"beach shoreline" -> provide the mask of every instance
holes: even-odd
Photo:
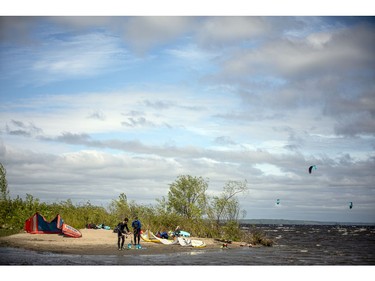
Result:
[[[57,234],[40,234],[20,233],[4,237],[0,237],[0,247],[9,247],[22,248],[42,252],[50,252],[62,254],[89,255],[140,255],[144,254],[151,255],[155,255],[195,251],[208,251],[221,249],[223,243],[210,238],[206,238],[190,237],[190,239],[195,239],[205,241],[206,247],[202,248],[197,248],[189,246],[182,246],[178,244],[174,245],[165,245],[161,243],[149,242],[141,240],[142,249],[136,249],[133,244],[131,249],[127,249],[127,244],[131,242],[131,235],[125,239],[125,249],[121,251],[118,250],[117,243],[117,234],[111,230],[97,229],[81,229],[82,238],[72,238]],[[239,247],[244,243],[234,242],[227,247]]]

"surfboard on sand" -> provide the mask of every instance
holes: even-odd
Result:
[[[202,248],[207,246],[206,245],[204,241],[194,239],[190,239],[183,237],[178,237],[178,241],[181,246],[190,246],[198,248]]]
[[[199,248],[207,247],[206,246],[205,242],[200,240],[196,240],[192,239],[191,241],[191,245],[194,247]]]

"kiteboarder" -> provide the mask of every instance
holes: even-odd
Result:
[[[129,234],[130,232],[127,224],[128,222],[128,218],[124,218],[123,222],[121,222],[117,225],[118,241],[118,250],[122,250],[125,248],[123,248],[125,240],[125,235]],[[120,245],[120,240],[121,242],[121,248]],[[126,228],[126,232],[125,230]]]
[[[138,247],[140,246],[140,242],[141,228],[141,222],[139,221],[137,215],[132,223],[132,225],[134,236],[134,245],[138,245]],[[138,239],[138,244],[137,242]]]

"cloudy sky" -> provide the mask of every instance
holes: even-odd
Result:
[[[249,193],[239,198],[241,206],[247,213],[246,218],[292,219],[355,222],[375,222],[375,19],[365,17],[288,17],[228,16],[188,17],[184,16],[74,17],[4,17],[0,19],[0,161],[7,170],[8,187],[12,197],[30,194],[42,201],[52,202],[70,199],[75,203],[90,203],[106,206],[123,192],[138,204],[153,204],[168,193],[169,186],[180,175],[201,176],[209,181],[208,195],[219,194],[227,181],[247,181]],[[308,174],[309,165],[316,165],[317,169]],[[349,209],[349,201],[354,203],[353,209]]]

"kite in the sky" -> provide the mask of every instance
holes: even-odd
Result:
[[[349,208],[352,209],[353,205],[353,202],[350,202],[349,204]]]
[[[280,203],[280,199],[278,199],[277,198],[276,205],[279,205]]]
[[[309,169],[308,169],[310,174],[311,174],[313,169],[316,170],[317,169],[316,165],[312,165],[314,166],[310,166]]]

